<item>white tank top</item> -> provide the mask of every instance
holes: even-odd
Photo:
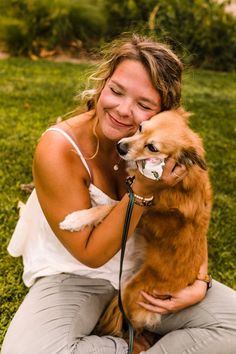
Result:
[[[119,273],[120,251],[109,261],[101,267],[94,269],[86,266],[73,257],[61,243],[51,229],[45,217],[38,201],[37,195],[35,190],[33,190],[20,216],[8,247],[8,252],[15,257],[22,256],[24,265],[23,280],[26,286],[31,286],[38,277],[53,275],[61,273],[69,273],[81,275],[93,278],[102,278],[110,281],[113,286],[117,289],[119,280]],[[129,278],[135,270],[136,266],[135,256],[136,252],[135,242],[136,238],[135,236],[129,239],[127,243],[123,268],[123,275],[124,279]],[[91,182],[89,190],[92,206],[108,204],[115,204],[116,202],[93,184]],[[55,127],[51,127],[47,131],[55,131],[61,134],[71,143],[87,170],[91,178],[91,173],[85,160],[76,144],[70,136],[63,130]]]

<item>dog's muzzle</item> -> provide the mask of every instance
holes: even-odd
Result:
[[[119,154],[119,155],[124,156],[128,153],[128,144],[126,143],[118,142],[116,146],[117,150]]]

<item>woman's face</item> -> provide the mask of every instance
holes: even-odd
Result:
[[[133,135],[136,131],[141,122],[149,119],[161,110],[161,102],[160,95],[153,86],[146,70],[140,62],[133,60],[125,60],[119,64],[111,77],[107,81],[102,91],[97,104],[97,113],[99,120],[99,126],[104,136],[111,140],[116,141],[120,140],[123,137]]]

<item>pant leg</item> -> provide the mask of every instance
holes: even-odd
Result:
[[[91,279],[74,275],[66,274],[61,274],[54,276],[44,277],[38,280],[31,288],[15,315],[10,325],[4,340],[1,354],[96,354],[127,354],[127,343],[121,338],[89,336],[102,312],[113,296],[115,291],[108,281],[100,279]]]
[[[213,280],[213,286],[208,292],[204,300],[198,304],[183,310],[175,314],[166,315],[162,317],[162,322],[157,331],[159,335],[163,336],[154,346],[145,352],[147,354],[230,354],[236,354],[236,291],[225,286]]]

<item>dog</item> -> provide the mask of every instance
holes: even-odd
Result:
[[[165,298],[193,283],[196,279],[207,252],[207,232],[211,214],[212,196],[211,186],[204,158],[204,150],[201,138],[191,130],[188,124],[189,113],[182,108],[161,112],[147,121],[142,122],[138,131],[133,136],[121,139],[118,143],[117,147],[121,157],[127,161],[129,174],[141,179],[142,183],[154,194],[154,202],[152,206],[146,208],[138,226],[144,242],[142,261],[138,270],[127,282],[122,288],[122,301],[125,312],[136,332],[139,333],[146,329],[152,332],[159,324],[161,320],[161,315],[148,311],[137,304],[138,301],[144,301],[140,293],[141,289],[156,297]],[[170,157],[174,158],[177,164],[185,164],[188,174],[174,186],[169,186],[160,181],[149,179],[142,175],[135,165],[138,161],[152,158],[164,160]],[[115,205],[106,205],[72,213],[60,224],[61,228],[73,230],[82,228],[87,225],[97,225],[110,211]],[[95,333],[102,335],[124,336],[122,315],[118,305],[118,296],[115,296],[105,311],[95,329]]]

